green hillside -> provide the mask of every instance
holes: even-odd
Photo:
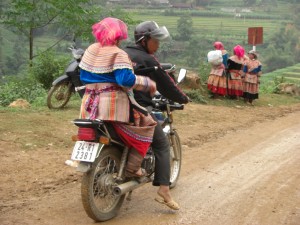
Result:
[[[0,24],[0,30],[1,42],[2,48],[1,46],[2,53],[4,57],[6,56],[10,56],[12,55],[14,51],[13,48],[13,44],[15,43],[16,39],[16,35],[12,32],[6,29],[2,26]]]
[[[268,20],[264,19],[263,20],[255,19],[233,18],[224,17],[226,18],[202,17],[193,17],[193,28],[194,34],[203,36],[209,38],[214,39],[219,38],[226,41],[231,40],[235,40],[239,42],[248,42],[248,27],[263,27],[264,35],[264,40],[267,41],[272,33],[278,30],[278,24],[279,24],[285,21]],[[171,16],[167,16],[157,15],[153,16],[149,15],[144,15],[135,13],[130,15],[137,20],[154,20],[160,24],[165,25],[172,34],[177,33],[177,22],[180,17]]]
[[[271,35],[279,29],[282,24],[290,23],[292,18],[290,13],[292,8],[291,4],[285,2],[277,1],[276,6],[272,1],[268,4],[249,7],[244,7],[244,1],[240,0],[215,0],[208,6],[204,8],[196,8],[189,10],[167,8],[159,11],[146,9],[130,10],[130,15],[137,20],[154,20],[161,24],[165,25],[169,30],[173,34],[177,32],[177,22],[181,15],[188,14],[192,16],[193,24],[193,30],[195,35],[199,35],[213,39],[221,39],[225,41],[235,41],[239,43],[246,43],[248,40],[248,27],[263,27],[264,42],[268,42]],[[237,11],[241,17],[235,17]]]
[[[282,26],[292,22],[291,4],[278,0],[275,5],[272,1],[265,1],[271,4],[257,5],[250,8],[244,7],[244,0],[215,0],[205,7],[195,7],[192,9],[175,9],[168,6],[163,7],[157,6],[156,8],[146,6],[146,4],[134,5],[126,5],[126,9],[122,9],[133,19],[137,21],[154,20],[160,25],[165,25],[173,36],[178,35],[177,24],[182,15],[190,15],[193,22],[192,28],[194,36],[198,37],[200,45],[196,47],[201,53],[200,59],[205,58],[206,53],[212,46],[207,43],[212,43],[217,40],[221,41],[226,45],[226,49],[230,51],[234,45],[239,44],[243,45],[247,50],[253,48],[248,43],[248,27],[263,27],[263,39],[264,45],[258,46],[258,51],[264,51],[270,42],[270,38],[274,36]],[[24,37],[20,41],[14,33],[7,30],[0,24],[0,35],[2,42],[1,55],[1,59],[5,66],[8,64],[6,58],[14,54],[17,44],[22,51],[16,53],[27,58],[28,52],[28,44]],[[43,50],[54,44],[61,37],[55,36],[58,32],[53,26],[52,29],[44,31],[43,36],[34,37],[34,49],[35,55],[39,50]],[[169,54],[168,59],[177,64],[187,64],[187,55],[185,51],[189,41],[184,42],[180,41],[176,43],[177,54]],[[71,43],[65,41],[56,47],[60,54],[69,54],[67,48]],[[129,36],[132,37],[134,25],[129,25]],[[293,74],[289,73],[285,77],[296,78]],[[236,12],[240,12],[240,17],[235,17]],[[114,8],[110,6],[105,10],[109,11]],[[261,60],[264,60],[265,54],[262,54]],[[199,58],[199,55],[195,55],[194,59]],[[115,7],[120,7],[116,4]]]

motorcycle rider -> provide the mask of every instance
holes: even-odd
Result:
[[[154,21],[146,21],[137,25],[134,32],[135,46],[127,46],[124,50],[129,56],[133,64],[134,68],[138,68],[159,67],[156,71],[145,74],[144,75],[156,82],[157,90],[165,97],[176,102],[183,104],[189,102],[189,98],[178,88],[171,77],[162,69],[158,60],[153,54],[158,50],[160,42],[170,39],[170,34],[165,26],[161,27]],[[153,186],[160,186],[157,192],[160,198],[156,198],[155,200],[166,205],[172,209],[177,210],[179,209],[179,205],[172,199],[170,191],[170,147],[168,139],[164,134],[163,129],[158,122],[154,132],[152,147],[156,158],[155,175],[153,182]],[[147,108],[149,112],[151,112],[152,102],[152,98],[149,94],[138,91],[134,91],[134,95],[137,102],[141,105]],[[154,115],[151,116],[157,121]]]

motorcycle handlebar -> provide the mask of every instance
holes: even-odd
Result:
[[[154,67],[140,68],[134,68],[134,73],[138,75],[144,75],[148,73],[153,72],[159,69],[159,67],[157,66],[152,66]],[[176,67],[170,63],[161,63],[160,65],[162,69],[162,70],[174,72]]]
[[[184,105],[180,104],[173,104],[175,105],[170,105],[170,109],[173,110],[183,110],[184,109]]]
[[[134,69],[134,73],[138,75],[142,75],[152,72],[156,71],[158,68],[157,66],[153,66],[155,67],[150,67],[138,69]]]
[[[184,109],[184,105],[183,104],[175,103],[171,103],[167,101],[163,102],[155,102],[155,101],[153,102],[154,108],[164,111],[166,111],[167,107],[167,105],[168,103],[171,111],[176,110],[182,110]]]

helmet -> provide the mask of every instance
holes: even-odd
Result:
[[[170,35],[166,27],[165,26],[159,27],[157,23],[154,21],[145,21],[136,26],[134,33],[135,42],[138,43],[144,39],[149,37],[162,41],[166,40],[170,38]]]

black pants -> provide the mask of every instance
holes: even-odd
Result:
[[[155,176],[153,181],[153,185],[156,186],[165,185],[169,186],[170,184],[170,146],[169,141],[162,128],[158,121],[154,115],[152,115],[153,119],[157,121],[158,124],[155,128],[152,145],[151,144],[154,153],[155,155]]]

